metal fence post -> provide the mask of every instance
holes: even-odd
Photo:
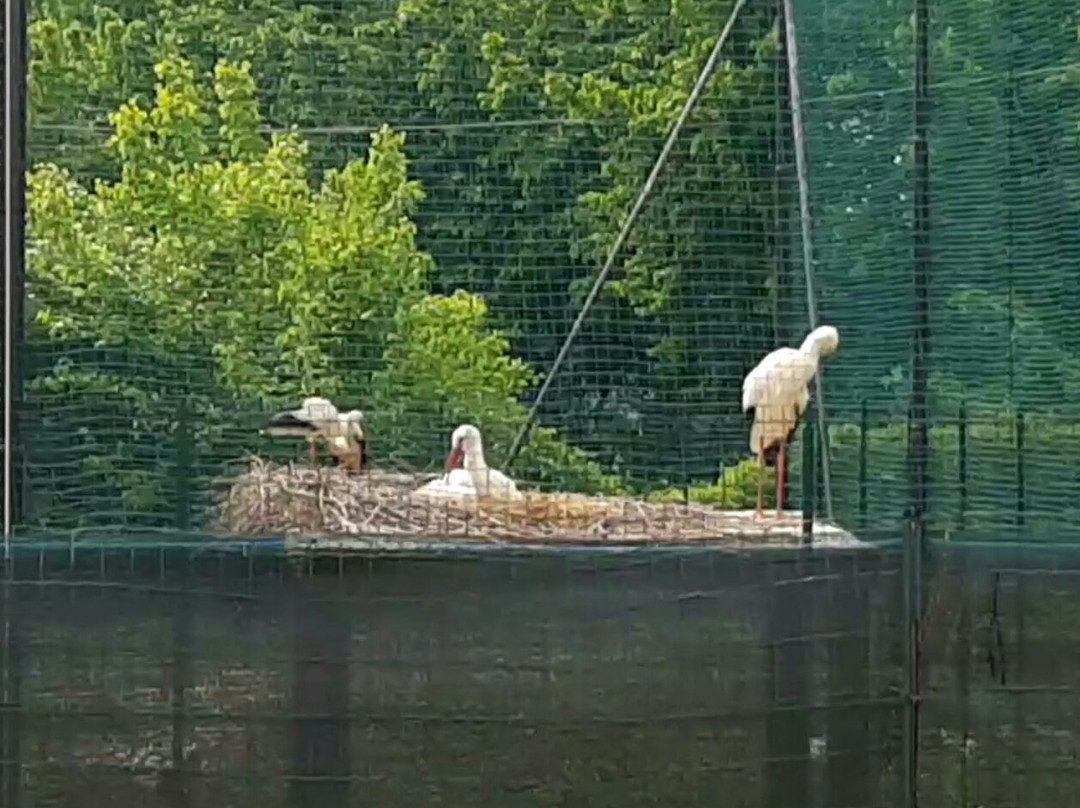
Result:
[[[191,523],[193,499],[194,455],[194,428],[192,407],[186,395],[181,394],[177,404],[174,450],[173,476],[174,502],[175,511],[174,518],[174,527],[180,532],[185,533],[191,530]]]
[[[10,558],[10,543],[13,526],[18,522],[23,506],[23,456],[18,439],[17,408],[22,399],[20,367],[26,362],[22,358],[24,341],[25,229],[25,112],[27,73],[26,24],[25,0],[6,0],[4,21],[5,85],[3,148],[4,154],[4,343],[3,509],[5,560]]]
[[[957,526],[958,530],[963,531],[966,525],[966,516],[968,501],[968,479],[967,458],[968,426],[966,404],[961,402],[958,415],[958,432],[957,443],[958,465],[958,509]]]
[[[815,460],[815,444],[816,434],[813,421],[808,419],[803,429],[802,446],[802,536],[803,544],[811,544],[813,537],[813,526],[815,510],[817,485],[817,478]]]
[[[868,522],[868,438],[869,424],[868,401],[864,398],[861,403],[860,418],[858,466],[858,509],[860,529],[865,530]]]
[[[1025,452],[1025,421],[1023,412],[1017,412],[1015,416],[1016,486],[1016,506],[1015,525],[1018,532],[1023,530],[1025,523],[1026,497],[1025,466],[1024,462]]]
[[[912,428],[909,433],[909,456],[912,517],[921,523],[925,522],[928,509],[930,454],[929,425],[929,396],[928,391],[931,326],[930,309],[931,243],[930,176],[928,137],[931,115],[929,89],[929,27],[930,23],[929,0],[914,0],[914,59],[915,69],[914,92],[913,251],[913,339],[911,409]]]

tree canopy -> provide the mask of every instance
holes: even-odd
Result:
[[[95,496],[94,511],[161,512],[180,421],[194,417],[200,471],[208,478],[249,448],[261,412],[315,389],[369,408],[386,458],[416,466],[435,461],[455,420],[482,420],[496,457],[526,416],[524,406],[547,370],[732,5],[728,0],[524,0],[520,2],[389,0],[352,4],[271,0],[42,0],[31,22],[31,417],[46,430],[31,459],[39,485],[73,508]],[[775,4],[748,4],[717,72],[539,415],[542,422],[520,474],[584,489],[713,483],[719,467],[746,455],[738,382],[767,346],[798,340],[807,324],[784,65]],[[1068,415],[1077,381],[1074,283],[1080,179],[1076,12],[1067,3],[1027,9],[1013,0],[934,0],[934,417],[952,417],[961,402],[994,413],[1002,402]],[[911,18],[906,5],[814,1],[798,8],[820,317],[839,326],[845,343],[825,388],[833,418],[854,420],[862,403],[902,421],[908,396],[911,322]]]
[[[201,86],[190,63],[179,59],[160,63],[154,104],[125,103],[113,115],[109,147],[121,162],[119,180],[97,179],[89,189],[68,170],[45,162],[29,176],[32,312],[53,360],[31,383],[53,451],[73,453],[82,476],[73,485],[85,486],[87,474],[116,487],[117,509],[134,514],[172,513],[161,505],[171,496],[171,477],[144,468],[148,455],[169,456],[174,439],[194,440],[203,459],[232,459],[250,440],[229,431],[304,393],[371,406],[371,427],[387,456],[423,467],[439,456],[451,426],[470,420],[481,426],[496,452],[525,420],[520,396],[536,376],[523,362],[510,356],[507,337],[489,327],[484,299],[464,290],[445,296],[430,293],[431,256],[418,248],[412,215],[424,192],[409,176],[403,136],[383,126],[371,136],[367,155],[325,172],[318,187],[309,182],[308,145],[296,132],[263,137],[250,64],[217,63],[211,86]],[[540,430],[528,449],[538,477],[595,488],[615,485],[581,454]],[[114,426],[87,430],[83,419],[105,407]],[[190,418],[193,434],[182,432]]]

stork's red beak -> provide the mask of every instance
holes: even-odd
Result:
[[[446,460],[445,471],[448,472],[453,469],[462,467],[463,463],[464,453],[460,446],[454,446],[450,452]]]

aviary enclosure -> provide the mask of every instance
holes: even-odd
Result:
[[[4,230],[4,578],[0,591],[0,785],[4,806],[138,805],[615,805],[878,806],[1062,806],[1077,789],[1077,642],[1080,336],[1080,21],[1075,3],[947,0],[674,1],[389,2],[12,0],[5,5]],[[757,482],[739,402],[742,376],[770,349],[797,343],[818,322],[841,332],[791,454],[790,519],[745,522]],[[409,507],[370,495],[375,479],[436,477],[456,425],[479,425],[488,459],[530,492],[519,514]],[[307,467],[300,445],[261,434],[269,415],[316,393],[364,413],[370,466],[359,478]]]

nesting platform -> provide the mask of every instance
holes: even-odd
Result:
[[[520,545],[552,548],[572,545],[619,546],[707,544],[729,547],[791,547],[803,544],[801,513],[768,511],[760,518],[751,511],[725,511],[698,504],[651,503],[627,497],[602,497],[568,493],[529,492],[519,501],[482,500],[474,497],[439,498],[418,495],[415,490],[436,475],[405,474],[372,470],[355,477],[336,469],[273,464],[254,457],[247,472],[231,480],[215,511],[216,530],[234,536],[286,536],[286,546],[327,549],[405,549],[436,544]],[[816,547],[849,548],[867,546],[852,534],[835,525],[815,519],[811,544]]]

